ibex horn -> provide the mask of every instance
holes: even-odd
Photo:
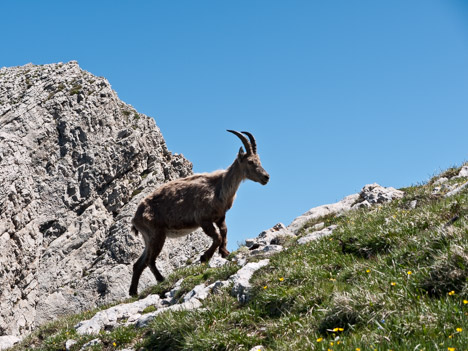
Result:
[[[227,130],[227,131],[232,133],[239,137],[243,143],[246,150],[247,154],[252,154],[252,147],[247,139],[244,135],[239,132],[232,130]]]
[[[254,137],[251,133],[244,131],[240,132],[248,136],[250,140],[250,145],[251,143],[253,153],[256,154],[257,152],[257,147],[256,142]]]

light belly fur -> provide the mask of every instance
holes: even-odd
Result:
[[[197,227],[193,228],[179,229],[168,229],[166,232],[166,236],[170,238],[176,238],[185,236],[199,228]]]

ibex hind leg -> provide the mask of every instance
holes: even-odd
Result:
[[[150,244],[150,249],[148,253],[147,260],[147,264],[153,274],[158,282],[162,282],[165,278],[164,277],[159,271],[156,266],[155,262],[163,247],[166,239],[166,237],[163,233],[159,233],[160,235],[159,236],[155,236],[155,240],[153,240]]]
[[[145,249],[142,254],[133,266],[133,272],[131,284],[129,291],[130,296],[135,296],[137,295],[138,287],[138,283],[141,275],[143,271],[146,267],[147,255],[147,250],[145,246]]]

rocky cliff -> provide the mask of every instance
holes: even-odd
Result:
[[[87,309],[127,297],[132,265],[143,249],[141,238],[133,236],[130,232],[129,222],[138,202],[160,184],[191,173],[191,164],[182,156],[169,152],[160,131],[154,121],[120,100],[106,79],[95,76],[81,69],[75,61],[64,64],[0,68],[0,335],[22,335],[40,324],[61,314]],[[197,231],[181,241],[167,241],[157,265],[166,273],[194,258],[208,245],[209,239]],[[151,273],[145,272],[140,283],[140,288],[155,283]]]

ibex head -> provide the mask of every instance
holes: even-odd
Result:
[[[242,133],[236,131],[230,130],[226,130],[232,133],[239,137],[244,145],[245,153],[241,146],[238,154],[237,159],[242,170],[244,174],[245,178],[265,185],[268,183],[270,177],[268,173],[264,170],[261,164],[260,159],[257,153],[257,148],[255,139],[251,133],[243,131]],[[244,134],[248,136],[249,140],[243,135]]]

